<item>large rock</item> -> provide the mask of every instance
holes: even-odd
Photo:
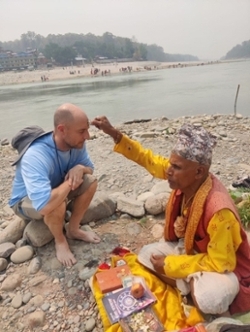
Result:
[[[106,193],[102,192],[98,192],[94,197],[82,220],[81,219],[81,224],[85,224],[94,221],[109,217],[114,214],[116,209],[116,205],[113,199],[109,198],[109,197]]]
[[[36,221],[34,220],[29,223],[26,227],[23,234],[24,238],[28,240],[29,243],[36,247],[40,247],[50,242],[53,238],[53,236],[46,224],[42,221]]]
[[[122,212],[125,213],[127,213],[135,217],[140,217],[144,216],[145,212],[144,206],[143,202],[131,199],[131,198],[124,197],[120,197],[117,201],[117,209]]]
[[[141,194],[137,197],[138,202],[139,201],[145,202],[149,197],[155,196],[154,195],[154,193],[152,192],[145,192]]]
[[[148,213],[152,215],[157,215],[165,211],[166,203],[169,197],[169,193],[161,193],[154,196],[148,198],[145,203],[145,208],[147,212]]]
[[[156,195],[160,193],[166,192],[169,193],[173,190],[169,187],[169,185],[167,181],[161,181],[157,183],[151,188],[151,190],[150,191],[154,193]]]
[[[1,232],[0,233],[0,244],[7,242],[16,243],[21,237],[22,239],[23,232],[26,226],[26,222],[22,219],[18,217],[15,217],[11,223]]]

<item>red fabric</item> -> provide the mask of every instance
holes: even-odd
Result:
[[[125,254],[130,252],[130,250],[122,247],[117,247],[113,249],[112,254],[119,255],[117,256],[123,257]]]
[[[98,269],[103,270],[109,270],[111,268],[109,264],[108,266],[108,264],[104,262],[105,263],[100,264],[98,267]]]

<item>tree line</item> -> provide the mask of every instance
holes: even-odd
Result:
[[[245,41],[241,43],[243,44],[239,44],[233,47],[226,55],[223,59],[229,59],[246,58],[250,58],[250,39],[249,41]]]
[[[59,34],[59,35],[50,34],[46,37],[31,31],[28,32],[21,35],[21,38],[13,41],[3,42],[0,41],[0,48],[17,52],[25,51],[27,48],[36,49],[38,53],[42,52],[46,58],[55,60],[57,64],[63,65],[67,65],[71,63],[77,55],[80,55],[88,61],[94,61],[96,57],[104,57],[110,59],[120,59],[124,58],[136,60],[147,60],[164,62],[167,61],[197,61],[198,57],[190,55],[172,54],[165,53],[163,48],[155,44],[151,45],[140,43],[133,37],[132,39],[114,36],[111,32],[106,32],[101,36],[97,36],[91,33],[83,34],[68,33],[63,35]]]

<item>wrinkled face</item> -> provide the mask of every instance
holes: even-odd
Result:
[[[179,189],[183,192],[186,192],[195,187],[197,182],[200,178],[201,173],[200,172],[201,167],[198,163],[191,161],[187,160],[176,154],[172,153],[170,157],[170,167],[166,170],[168,182],[171,189]]]
[[[73,122],[64,126],[64,131],[63,129],[64,134],[63,136],[64,142],[70,149],[74,148],[77,149],[81,149],[83,146],[86,140],[88,140],[90,136],[89,133],[89,122],[86,116],[83,116],[79,117]]]

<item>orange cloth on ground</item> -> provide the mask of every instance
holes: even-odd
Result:
[[[147,269],[138,262],[136,254],[128,253],[123,258],[129,266],[133,275],[141,276],[144,277],[149,288],[158,300],[153,306],[156,313],[166,330],[172,330],[184,328],[190,326],[187,322],[191,321],[194,325],[200,322],[204,321],[202,317],[195,308],[192,312],[192,317],[186,318],[181,303],[181,298],[178,290],[167,285],[159,279]],[[118,323],[111,325],[105,311],[102,301],[103,295],[100,290],[95,276],[93,279],[93,286],[94,294],[102,320],[104,328],[104,331],[111,332],[122,332],[120,325]]]

